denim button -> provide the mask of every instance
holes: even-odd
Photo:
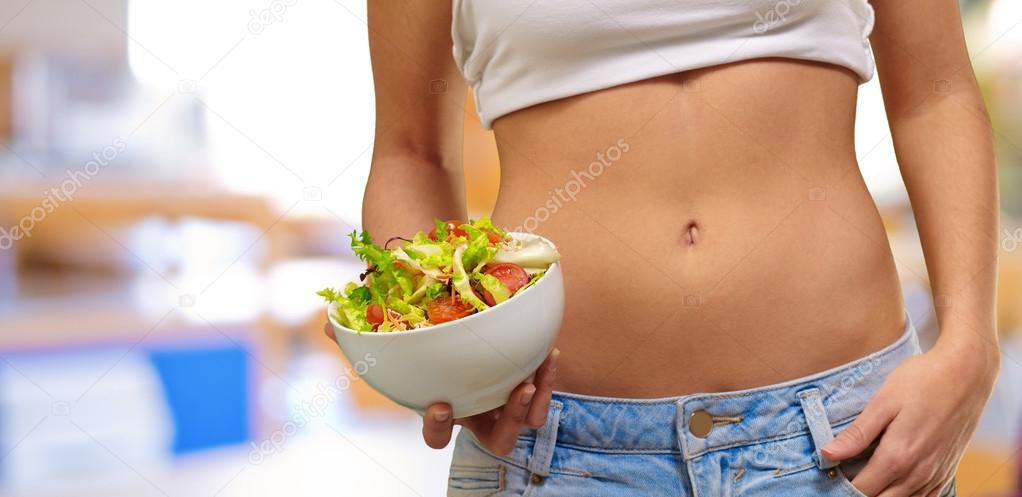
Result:
[[[713,428],[713,417],[707,412],[703,410],[696,410],[691,416],[689,422],[689,431],[695,436],[699,438],[705,438],[709,435]]]

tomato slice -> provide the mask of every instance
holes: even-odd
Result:
[[[474,312],[474,308],[470,304],[463,302],[460,298],[444,294],[428,302],[426,311],[431,323],[436,324],[456,320],[470,315]]]
[[[464,230],[460,228],[460,225],[465,224],[461,221],[457,220],[448,220],[446,222],[449,236],[460,236],[464,237],[468,235]],[[437,241],[436,228],[434,227],[428,234],[429,238],[434,241]]]
[[[383,323],[384,321],[384,315],[383,310],[381,305],[377,303],[372,303],[367,307],[366,316],[368,322],[375,327]]]
[[[487,267],[483,272],[497,278],[509,291],[512,296],[520,289],[529,282],[530,278],[528,274],[522,267],[512,263],[498,263]],[[495,299],[488,291],[484,293],[484,298],[487,304],[491,306],[496,305]]]

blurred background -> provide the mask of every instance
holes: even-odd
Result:
[[[357,224],[372,149],[373,102],[364,0],[237,0],[233,2],[129,0],[4,0],[0,5],[0,496],[252,496],[330,492],[341,495],[443,496],[450,451],[430,451],[419,441],[419,419],[369,391],[322,333],[323,308],[313,291],[345,281],[361,269],[344,238]],[[1016,491],[1022,402],[1022,298],[1022,170],[1022,1],[974,0],[961,3],[969,44],[997,132],[1003,210],[1000,327],[1004,345],[1003,374],[959,474],[960,496],[1009,496]],[[856,147],[864,173],[888,226],[910,312],[925,336],[934,332],[924,263],[886,124],[877,79],[861,87]],[[493,140],[468,108],[465,146],[469,210],[473,217],[490,212],[500,175]]]

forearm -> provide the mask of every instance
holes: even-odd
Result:
[[[995,323],[995,282],[998,241],[998,197],[991,127],[971,66],[957,0],[869,0],[875,11],[875,25],[871,40],[900,169],[908,191],[920,235],[940,331],[938,342],[924,354],[904,360],[886,379],[860,416],[823,450],[841,460],[856,455],[879,436],[881,441],[866,467],[852,482],[863,494],[896,497],[939,494],[952,478],[995,382],[1000,362]],[[919,12],[927,12],[927,22],[919,22]]]
[[[952,86],[932,95],[913,112],[891,122],[899,162],[919,229],[942,339],[982,339],[987,345],[996,346],[995,323],[995,295],[998,237],[998,194],[991,129],[982,100],[969,71],[969,76],[947,83]]]
[[[455,165],[445,165],[411,156],[391,156],[375,159],[368,181],[363,202],[363,229],[367,230],[377,242],[381,243],[393,236],[409,237],[419,230],[429,230],[435,218],[448,219],[466,219],[466,212],[463,175],[459,163]]]
[[[410,237],[420,230],[429,230],[435,219],[465,219],[465,182],[462,167],[462,146],[467,86],[451,54],[451,1],[440,2],[368,2],[369,46],[373,69],[373,87],[376,93],[376,138],[373,151],[373,163],[362,204],[362,225],[379,244],[394,236]]]

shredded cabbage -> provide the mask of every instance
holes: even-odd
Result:
[[[492,257],[491,262],[498,263],[514,263],[526,269],[547,269],[550,265],[559,260],[559,253],[550,243],[540,238],[533,238],[526,241],[517,241],[509,247],[502,246]]]

